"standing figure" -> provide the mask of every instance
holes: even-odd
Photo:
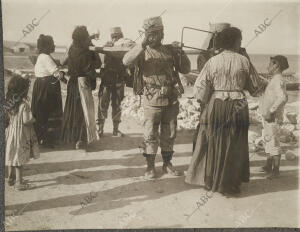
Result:
[[[179,89],[181,85],[179,82],[178,72],[186,74],[190,72],[190,61],[183,51],[180,58],[180,51],[176,45],[163,45],[161,41],[164,37],[162,20],[161,17],[148,18],[144,21],[145,37],[142,44],[137,45],[124,55],[123,62],[126,66],[134,64],[137,68],[133,88],[137,94],[143,94],[144,120],[144,151],[143,155],[146,157],[147,167],[145,177],[151,179],[155,177],[155,158],[160,144],[163,161],[163,172],[175,175],[180,175],[172,165],[171,161],[174,152],[173,147],[176,136],[177,118],[179,111],[179,106],[178,97],[180,94]]]
[[[265,151],[267,154],[267,158],[266,165],[261,168],[261,171],[269,174],[268,177],[269,178],[279,177],[279,169],[282,150],[281,150],[279,137],[280,127],[283,121],[283,115],[285,103],[287,102],[288,98],[286,91],[286,85],[282,72],[289,67],[287,59],[285,56],[278,55],[270,58],[270,62],[268,68],[268,72],[273,76],[259,102],[259,110],[263,117],[262,121],[263,125],[263,135],[265,143]]]
[[[191,162],[187,172],[185,181],[190,184],[203,186],[208,190],[216,191],[225,194],[234,194],[240,192],[240,186],[242,182],[248,182],[250,175],[248,141],[249,113],[247,100],[244,91],[247,89],[252,96],[256,96],[262,92],[266,84],[261,80],[255,71],[248,58],[239,54],[242,37],[241,31],[233,26],[225,29],[219,34],[221,43],[220,45],[223,51],[219,54],[210,58],[204,66],[195,83],[195,96],[202,106],[201,109],[200,121],[196,143]]]
[[[55,47],[53,39],[51,36],[41,34],[38,39],[37,46],[39,54],[36,61],[34,69],[36,79],[34,83],[32,95],[32,101],[31,105],[32,113],[36,121],[34,125],[38,140],[40,144],[53,147],[53,139],[50,138],[48,131],[51,128],[57,130],[61,128],[61,123],[63,111],[62,108],[62,100],[61,91],[60,80],[66,81],[64,78],[64,73],[60,71],[58,66],[53,59],[50,54],[55,51]]]
[[[89,50],[89,46],[91,43],[91,38],[85,26],[77,26],[73,32],[72,36],[73,42],[68,52],[66,62],[68,66],[68,72],[70,76],[67,87],[67,96],[63,116],[62,139],[65,143],[76,143],[76,149],[84,148],[88,150],[88,145],[97,139],[97,135],[95,118],[94,103],[92,94],[92,90],[95,89],[96,71],[94,70],[100,68],[101,62],[99,55],[94,52]]]
[[[98,121],[97,119],[98,129],[98,133],[100,137],[103,136],[105,119],[107,118],[109,104],[111,101],[112,110],[113,132],[113,136],[123,136],[123,134],[119,129],[119,125],[121,121],[121,102],[124,97],[125,77],[127,73],[121,58],[118,58],[107,55],[105,55],[104,60],[104,66],[101,70],[101,84],[99,90]],[[111,28],[111,41],[107,42],[106,46],[114,46],[114,43],[123,38],[123,34],[120,27]]]
[[[6,157],[6,164],[8,167],[8,185],[11,186],[15,185],[17,190],[25,190],[28,188],[23,179],[23,166],[29,161],[31,157],[35,158],[39,158],[39,150],[37,138],[33,126],[35,120],[32,115],[27,97],[30,84],[30,81],[21,77],[13,76],[9,82],[5,101],[6,103],[5,107],[9,122],[6,131],[6,145],[5,149]]]

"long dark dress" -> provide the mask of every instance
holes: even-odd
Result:
[[[225,51],[220,54],[210,59],[206,64],[200,74],[195,84],[196,93],[198,100],[203,101],[207,98],[206,106],[201,114],[199,128],[191,162],[187,172],[186,182],[195,185],[205,186],[213,191],[223,192],[227,192],[234,187],[239,187],[242,182],[248,182],[250,174],[249,163],[248,138],[249,118],[248,105],[243,90],[247,90],[253,95],[258,94],[260,78],[253,72],[248,59],[236,53],[229,51]]]
[[[58,81],[55,77],[51,75],[57,68],[51,56],[44,54],[40,54],[37,61],[35,65],[35,71],[36,79],[33,87],[31,107],[32,113],[37,122],[34,123],[34,127],[39,141],[44,140],[44,142],[52,142],[60,134],[62,115],[63,114],[62,107],[62,101],[60,81]],[[40,77],[41,73],[48,74],[48,76],[41,76]]]
[[[78,82],[78,77],[87,77],[87,79],[90,83],[88,84],[95,87],[95,69],[100,68],[101,64],[100,58],[97,54],[86,49],[77,47],[72,45],[69,51],[68,56],[67,65],[68,63],[68,72],[70,76],[70,79],[67,86],[67,96],[64,110],[62,128],[62,134],[61,136],[64,143],[71,143],[79,141],[87,142],[87,134],[86,127],[82,105],[79,91]]]

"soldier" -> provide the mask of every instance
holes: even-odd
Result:
[[[123,133],[119,129],[119,124],[121,121],[121,102],[124,97],[124,78],[127,74],[124,66],[122,63],[122,59],[106,55],[105,54],[104,61],[104,67],[101,71],[101,84],[99,90],[98,121],[97,119],[99,137],[103,136],[103,131],[105,120],[107,117],[107,113],[110,101],[111,101],[112,110],[113,130],[113,136],[123,136]],[[111,28],[111,41],[107,42],[106,46],[114,46],[114,43],[123,38],[123,34],[120,27]]]
[[[190,72],[190,62],[183,51],[180,59],[180,51],[174,42],[173,46],[167,45],[162,45],[161,41],[164,37],[162,20],[161,17],[148,18],[144,21],[145,37],[142,43],[137,45],[124,55],[123,62],[125,66],[134,65],[137,67],[134,79],[134,84],[133,88],[138,95],[143,91],[144,121],[144,156],[147,162],[147,167],[145,175],[146,179],[151,179],[155,177],[155,158],[158,148],[160,142],[161,151],[163,160],[163,172],[175,175],[181,175],[172,165],[171,160],[174,152],[173,147],[176,136],[177,118],[179,111],[179,104],[177,99],[180,94],[178,89],[182,86],[179,80],[178,71],[185,74]],[[159,133],[159,125],[161,129]]]

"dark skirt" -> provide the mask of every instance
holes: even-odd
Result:
[[[68,83],[67,88],[67,96],[65,104],[63,117],[62,124],[62,131],[61,138],[64,143],[73,143],[79,141],[87,142],[86,128],[84,116],[80,96],[78,84],[78,79],[72,76]]]
[[[213,99],[207,106],[201,115],[198,130],[197,139],[195,145],[191,162],[186,177],[186,182],[195,185],[205,186],[213,191],[226,192],[233,187],[239,187],[242,182],[248,182],[250,174],[249,163],[248,138],[249,118],[248,104],[246,100],[227,100]]]
[[[35,130],[39,141],[43,140],[47,141],[52,140],[57,137],[60,133],[61,124],[63,111],[62,108],[62,100],[60,83],[57,79],[52,76],[48,76],[41,78],[37,78],[34,83],[32,95],[32,100],[31,107],[32,113],[36,121],[34,125]]]

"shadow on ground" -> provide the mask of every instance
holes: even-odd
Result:
[[[143,181],[131,183],[106,190],[101,191],[93,190],[97,194],[97,198],[89,205],[82,209],[80,203],[88,194],[79,194],[66,196],[44,200],[34,201],[27,206],[25,211],[34,211],[57,208],[61,207],[78,206],[78,209],[71,211],[70,214],[75,215],[81,215],[124,207],[135,202],[140,202],[158,199],[163,197],[192,189],[198,188],[184,183],[184,176],[179,177],[174,177],[157,179],[149,181]],[[236,197],[240,198],[262,194],[294,190],[298,189],[298,170],[293,170],[291,171],[281,171],[281,175],[279,179],[269,180],[264,178],[260,179],[251,179],[250,183],[242,185],[242,193]],[[127,175],[130,177],[141,177],[144,170],[143,168],[137,168],[126,171],[120,170],[115,170],[116,174],[116,177],[123,177]],[[87,172],[90,176],[97,175],[94,179],[84,179],[82,180],[85,184],[89,180],[93,182],[106,179],[102,177],[103,172],[93,173]],[[27,204],[6,205],[6,210],[14,210],[22,208]],[[78,184],[78,179],[75,183],[69,180],[57,179],[58,184]],[[186,170],[187,164],[178,168],[182,170]],[[198,191],[204,191],[201,187]]]

